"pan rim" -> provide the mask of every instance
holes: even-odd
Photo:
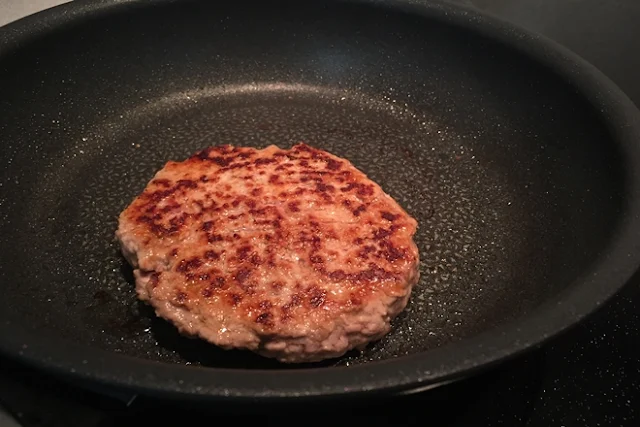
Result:
[[[505,361],[564,332],[598,309],[627,283],[640,264],[640,168],[632,167],[640,164],[640,113],[631,100],[606,76],[579,56],[549,39],[472,8],[436,0],[332,0],[341,3],[363,4],[404,11],[457,28],[486,36],[546,66],[575,88],[597,110],[621,148],[627,173],[627,211],[600,258],[590,265],[583,275],[560,294],[557,300],[545,303],[529,314],[499,328],[422,353],[349,367],[288,370],[244,370],[176,365],[140,359],[90,347],[67,343],[60,339],[39,336],[7,320],[0,323],[0,353],[46,370],[78,380],[87,380],[146,394],[178,398],[213,399],[252,399],[311,398],[341,396],[357,396],[379,392],[398,392],[452,380]],[[33,36],[58,26],[123,6],[170,2],[176,0],[88,0],[64,4],[27,17],[0,28],[0,59]]]

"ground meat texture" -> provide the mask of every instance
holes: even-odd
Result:
[[[380,339],[390,331],[390,321],[404,310],[418,278],[419,253],[413,239],[418,224],[392,198],[348,161],[303,143],[286,150],[273,146],[261,150],[243,147],[219,146],[202,150],[183,162],[169,162],[153,178],[142,193],[120,215],[117,236],[125,256],[134,268],[137,292],[140,298],[154,307],[157,314],[171,322],[184,334],[200,337],[224,349],[245,349],[289,363],[311,362],[338,357],[352,349],[361,349],[371,342]]]

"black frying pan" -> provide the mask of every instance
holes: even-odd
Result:
[[[438,2],[376,1],[125,0],[75,2],[14,23],[0,31],[0,186],[1,319],[0,348],[5,354],[88,383],[99,383],[151,393],[187,397],[305,397],[404,391],[452,380],[530,348],[581,320],[617,291],[632,274],[639,262],[640,119],[632,103],[594,68],[549,42],[472,11]],[[201,341],[184,338],[135,298],[130,270],[113,238],[118,215],[168,159],[179,160],[208,145],[223,144],[288,147],[301,140],[352,160],[418,219],[422,278],[404,315],[397,319],[392,333],[362,353],[310,366],[284,366],[245,352],[222,351]]]

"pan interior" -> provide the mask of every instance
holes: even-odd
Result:
[[[5,166],[0,175],[2,317],[64,339],[138,357],[173,363],[249,368],[284,368],[276,363],[242,352],[225,352],[198,340],[185,338],[136,299],[131,273],[113,238],[118,216],[167,160],[181,160],[207,145],[289,146],[302,141],[348,159],[377,182],[420,222],[416,239],[421,255],[421,280],[405,313],[395,321],[392,333],[360,354],[353,354],[321,365],[348,365],[421,352],[495,328],[524,315],[570,286],[605,247],[623,204],[622,171],[611,136],[587,103],[552,73],[497,43],[425,18],[364,6],[316,2],[302,6],[292,3],[278,11],[258,2],[160,2],[152,8],[127,5],[35,38],[21,50],[0,56],[0,154]]]

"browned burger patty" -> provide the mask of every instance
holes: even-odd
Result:
[[[341,356],[350,349],[363,347],[389,333],[391,320],[406,307],[412,288],[418,280],[419,254],[412,238],[418,224],[394,200],[348,161],[304,144],[299,144],[287,151],[272,145],[264,150],[226,146],[205,149],[183,162],[169,162],[159,171],[140,196],[121,214],[117,234],[124,254],[134,268],[138,295],[154,307],[158,315],[172,322],[184,334],[198,336],[225,349],[242,348],[285,362],[309,362]]]

